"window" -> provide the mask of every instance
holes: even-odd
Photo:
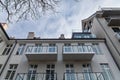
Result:
[[[85,80],[94,80],[94,77],[90,74],[91,70],[90,64],[83,64],[82,67],[83,67],[84,77]]]
[[[103,75],[105,79],[106,80],[114,80],[112,76],[112,73],[111,72],[108,64],[100,64],[103,71]]]
[[[112,28],[114,32],[120,32],[120,29],[118,28]]]
[[[20,44],[16,54],[18,55],[22,55],[23,52],[25,47],[25,44]]]
[[[81,52],[93,52],[92,45],[90,45],[83,43],[79,43],[78,46],[78,51]]]
[[[75,80],[75,79],[74,66],[73,64],[67,64],[65,65],[66,69],[65,79],[68,80]]]
[[[82,65],[83,69],[83,72],[91,72],[91,69],[90,64],[84,64]]]
[[[84,44],[85,43],[78,43],[78,52],[84,52],[83,48]]]
[[[40,44],[35,44],[35,47],[34,52],[38,52],[36,53],[42,52],[42,45]]]
[[[18,64],[11,64],[10,63],[9,68],[6,75],[5,80],[13,80],[15,74]]]
[[[35,46],[27,46],[26,52],[28,53],[32,53],[34,48],[33,47]]]
[[[97,55],[102,54],[98,43],[93,43],[92,46],[93,46],[93,50]]]
[[[46,79],[44,80],[55,80],[55,76],[56,78],[55,73],[55,65],[53,64],[47,64],[46,69]]]
[[[27,76],[27,80],[36,80],[36,79],[37,75],[36,77],[37,67],[39,66],[35,65],[29,65],[28,75]]]
[[[56,52],[55,44],[49,44],[49,52]]]
[[[8,55],[11,49],[12,45],[10,44],[8,45],[7,45],[2,54],[3,55]]]
[[[72,52],[72,48],[71,44],[67,43],[69,44],[64,44],[64,52]]]
[[[76,34],[78,33],[75,34],[74,32],[73,38],[81,38],[81,34]]]

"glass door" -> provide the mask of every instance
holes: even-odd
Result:
[[[65,80],[75,80],[75,75],[74,68],[73,64],[66,64],[66,71]]]
[[[28,72],[27,79],[28,80],[36,80],[37,76],[36,75],[37,69],[37,65],[30,65]]]
[[[44,80],[55,80],[56,79],[55,76],[56,78],[55,71],[55,65],[53,64],[48,64],[46,67],[46,79]]]
[[[95,80],[93,79],[92,79],[91,74],[91,69],[90,64],[83,64],[82,67],[83,67],[83,71],[84,79],[86,80]]]
[[[113,76],[110,69],[108,64],[101,64],[101,67],[103,71],[103,75],[105,80],[114,80],[113,77]]]
[[[49,48],[48,46],[49,50],[49,52],[56,52],[56,48],[54,47],[57,45],[53,44],[49,44]]]

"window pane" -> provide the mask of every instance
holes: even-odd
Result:
[[[103,75],[105,79],[106,80],[114,80],[112,76],[112,73],[111,72],[108,64],[101,64],[101,67],[103,71]]]
[[[5,79],[9,79],[9,77],[11,73],[11,71],[8,71],[6,75]]]
[[[14,76],[15,72],[14,70],[11,74],[10,80],[11,79],[12,80]]]
[[[14,75],[17,68],[17,65],[19,64],[10,64],[9,66],[9,70],[7,71],[5,79],[12,80],[13,80]]]

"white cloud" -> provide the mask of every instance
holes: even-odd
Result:
[[[23,21],[19,23],[14,24],[16,23],[10,25],[9,29],[7,31],[9,35],[13,35],[17,37],[24,37],[24,39],[29,31],[33,31],[35,32],[37,36],[41,36],[43,38],[58,38],[60,34],[64,33],[65,35],[65,37],[71,37],[72,29],[81,29],[81,20],[86,18],[93,14],[95,12],[100,8],[98,7],[120,7],[120,1],[118,0],[79,0],[79,2],[75,2],[74,0],[63,0],[58,6],[58,8],[57,8],[59,12],[58,14],[44,15],[44,16],[39,19],[41,20],[35,21]]]

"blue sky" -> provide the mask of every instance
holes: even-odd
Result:
[[[72,30],[78,29],[81,30],[81,20],[86,18],[93,14],[94,13],[98,10],[103,7],[120,7],[120,0],[76,0],[79,2],[75,2],[74,0],[62,0],[56,8],[56,11],[57,9],[58,13],[53,14],[49,14],[43,15],[39,20],[31,21],[33,20],[27,21],[21,21],[17,23],[8,24],[9,28],[8,27],[7,32],[9,36],[13,36],[17,38],[26,38],[29,31],[30,32],[35,32],[36,36],[36,37],[47,38],[58,38],[60,34],[65,34],[65,37],[70,38],[72,33]],[[5,22],[5,14],[0,14],[0,22]]]

